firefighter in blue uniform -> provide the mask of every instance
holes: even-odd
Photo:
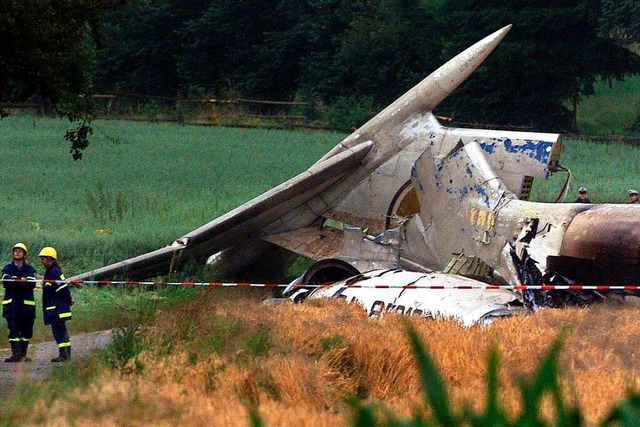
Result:
[[[3,285],[5,289],[4,298],[2,302],[3,308],[3,315],[7,320],[7,324],[9,331],[9,338],[12,354],[5,362],[14,362],[29,361],[27,354],[28,345],[33,333],[33,327],[36,315],[34,294],[35,282],[37,274],[35,269],[25,261],[28,251],[25,243],[16,243],[13,248],[13,257],[12,262],[4,266],[2,270]],[[13,279],[11,282],[3,279]]]
[[[38,253],[42,264],[46,270],[43,279],[43,292],[42,296],[44,325],[51,325],[53,335],[58,347],[59,353],[58,357],[51,359],[51,362],[63,362],[71,358],[71,347],[69,335],[66,326],[66,321],[70,320],[72,316],[70,307],[73,305],[73,301],[68,283],[61,283],[58,281],[64,281],[65,277],[62,272],[58,260],[57,251],[52,247],[45,247]]]

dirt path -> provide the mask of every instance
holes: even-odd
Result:
[[[48,341],[46,342],[32,344],[29,348],[28,355],[31,360],[30,362],[12,363],[7,363],[3,360],[10,356],[11,352],[8,347],[0,349],[0,398],[9,396],[15,383],[20,380],[34,380],[42,378],[54,369],[61,364],[50,362],[51,358],[58,356],[58,350],[55,341]],[[88,356],[92,350],[106,346],[112,338],[112,330],[72,335],[71,337],[72,351],[72,358],[77,360]]]

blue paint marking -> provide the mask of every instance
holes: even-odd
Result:
[[[489,197],[484,188],[480,187],[477,187],[476,189],[477,193],[483,196],[483,201],[486,207],[489,208],[490,208]]]
[[[435,184],[438,189],[442,188],[441,182],[441,178],[439,174],[436,173],[435,178]]]
[[[547,164],[551,153],[551,147],[553,146],[553,142],[529,140],[527,140],[522,144],[514,144],[509,138],[504,141],[505,150],[510,153],[521,153],[532,159],[534,159],[541,163]]]
[[[486,152],[489,154],[493,154],[494,153],[496,144],[495,143],[489,144],[483,141],[483,142],[480,143],[480,147]]]
[[[457,157],[461,155],[462,151],[463,150],[459,149],[455,151],[455,152],[451,154],[450,158],[452,159]]]

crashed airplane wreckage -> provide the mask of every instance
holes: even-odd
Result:
[[[444,127],[431,112],[483,62],[510,30],[508,25],[476,43],[446,63],[345,139],[303,173],[176,240],[169,246],[74,277],[83,280],[123,277],[134,279],[167,274],[188,260],[213,263],[229,276],[267,259],[267,254],[281,247],[319,261],[286,290],[296,299],[318,296],[335,296],[362,303],[373,315],[380,307],[427,316],[452,316],[467,324],[529,308],[587,303],[603,297],[592,291],[527,291],[462,289],[458,286],[491,283],[505,285],[579,284],[638,285],[640,250],[640,205],[551,204],[527,201],[533,179],[566,169],[559,165],[561,142],[558,134]],[[408,289],[402,286],[425,281],[459,289]],[[391,289],[369,289],[349,286],[363,281],[391,285]],[[343,231],[326,225],[327,218],[351,225]],[[318,285],[334,282],[332,286],[316,289]]]

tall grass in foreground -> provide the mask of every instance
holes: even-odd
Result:
[[[481,427],[504,426],[528,426],[545,425],[549,422],[541,414],[541,408],[545,397],[552,408],[553,424],[559,426],[583,426],[584,422],[581,409],[566,403],[559,382],[559,371],[558,360],[562,342],[558,338],[551,346],[548,352],[539,363],[532,378],[520,382],[519,393],[523,403],[523,409],[516,416],[508,416],[503,408],[498,394],[500,386],[498,381],[499,357],[495,348],[490,348],[487,365],[485,407],[479,412],[466,405],[458,409],[450,405],[447,391],[443,379],[433,361],[427,352],[414,328],[408,325],[407,330],[413,353],[416,359],[420,382],[423,390],[423,404],[415,409],[411,417],[404,419],[374,404],[364,405],[355,399],[352,404],[354,411],[353,426],[476,426]],[[613,424],[627,426],[636,426],[640,420],[640,394],[631,392],[628,397],[611,411],[603,421],[603,425]]]
[[[528,316],[499,319],[489,325],[464,328],[453,322],[420,320],[410,322],[417,335],[409,342],[404,326],[406,319],[389,313],[380,319],[368,319],[361,307],[334,300],[311,301],[300,305],[260,305],[263,294],[257,291],[240,294],[225,289],[218,291],[197,290],[197,298],[189,299],[169,312],[159,312],[147,327],[124,330],[104,355],[77,365],[77,371],[66,371],[66,388],[52,396],[49,382],[39,383],[7,401],[25,400],[29,406],[0,406],[0,422],[30,424],[43,420],[54,425],[249,425],[249,408],[255,408],[265,426],[345,426],[353,422],[351,402],[354,398],[373,411],[377,420],[384,420],[387,413],[400,420],[410,420],[418,407],[427,419],[437,416],[435,407],[425,408],[425,385],[424,356],[416,369],[416,339],[423,343],[442,382],[431,395],[438,397],[446,391],[450,415],[458,421],[472,414],[483,415],[490,409],[486,396],[491,393],[503,420],[519,420],[536,408],[539,419],[550,425],[558,425],[557,399],[561,398],[568,416],[575,407],[586,425],[596,425],[612,413],[629,394],[640,390],[639,361],[636,349],[640,334],[636,325],[640,308],[609,303],[585,308],[545,309]],[[563,351],[550,344],[565,330]],[[483,425],[516,425],[504,422]],[[467,425],[482,425],[478,419]]]

